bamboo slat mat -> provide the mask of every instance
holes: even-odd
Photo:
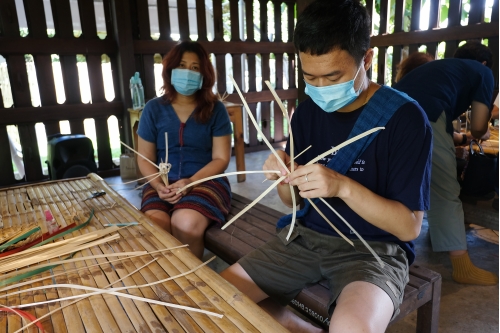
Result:
[[[130,295],[197,308],[224,315],[220,318],[191,311],[158,305],[107,294],[91,296],[52,314],[41,321],[45,332],[211,332],[288,332],[244,295],[208,267],[204,266],[188,275],[150,286],[126,291]],[[79,252],[73,258],[137,251],[152,251],[182,245],[169,234],[158,228],[146,217],[118,194],[97,175],[91,174],[84,178],[48,182],[29,186],[15,187],[0,190],[0,231],[31,224],[40,223],[44,232],[44,211],[49,209],[62,228],[76,221],[80,223],[88,218],[90,209],[94,209],[95,214],[88,226],[65,236],[64,240],[104,228],[103,224],[139,221],[139,225],[122,228],[118,231],[120,238]],[[23,290],[39,286],[47,286],[47,288],[4,298],[5,292],[0,292],[0,304],[11,306],[77,295],[86,295],[84,290],[49,287],[55,283],[68,283],[104,289],[119,279],[125,278],[111,287],[131,286],[147,284],[186,272],[202,264],[186,247],[160,253],[149,254],[110,263],[105,262],[121,257],[95,258],[62,264],[49,271],[32,277],[29,281],[43,277],[47,278],[13,290]],[[0,311],[0,332],[14,332],[28,323],[15,314]],[[37,318],[74,300],[46,304],[22,309]],[[106,195],[83,201],[95,191],[105,191]],[[39,332],[38,328],[32,326],[24,332]],[[64,273],[54,278],[50,275]]]

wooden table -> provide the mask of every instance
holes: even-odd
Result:
[[[232,121],[233,127],[234,153],[236,161],[236,167],[237,171],[246,171],[245,162],[245,148],[243,126],[243,110],[242,105],[224,101],[223,103],[227,110],[231,123]],[[128,109],[130,118],[130,122],[132,133],[134,150],[137,150],[137,130],[142,112],[142,108],[140,109]],[[247,179],[245,174],[241,174],[237,176],[237,182],[243,182]],[[138,179],[142,177],[139,170],[137,168],[137,173]]]
[[[249,299],[207,266],[203,266],[188,275],[149,287],[127,290],[130,294],[156,300],[184,305],[224,315],[221,319],[205,314],[137,301],[111,295],[94,295],[53,314],[42,321],[45,332],[211,332],[288,332]],[[45,210],[49,208],[62,228],[73,221],[75,211],[83,216],[93,208],[96,214],[88,226],[64,237],[69,238],[95,230],[104,229],[103,224],[138,221],[139,225],[122,228],[118,231],[119,239],[78,252],[74,257],[130,251],[152,251],[181,245],[176,239],[156,226],[95,174],[88,177],[55,181],[0,190],[0,206],[3,229],[22,224],[39,222]],[[186,247],[173,250],[131,258],[111,264],[103,262],[117,258],[95,259],[60,265],[53,269],[52,273],[64,273],[54,279],[58,283],[69,283],[102,288],[120,278],[126,278],[119,284],[131,286],[154,282],[197,268],[201,263]],[[11,306],[49,299],[55,299],[68,295],[85,294],[72,289],[50,288],[53,281],[50,272],[45,272],[43,281],[33,282],[33,285],[47,285],[45,290],[25,294],[5,300],[1,296],[6,292],[0,292],[0,303]],[[15,314],[0,312],[0,332],[13,332],[21,327],[21,319]],[[38,318],[49,311],[60,306],[59,302],[23,309]],[[106,191],[106,195],[84,201],[91,193],[100,190]],[[158,259],[129,277],[124,277],[153,259]],[[76,271],[65,273],[76,268],[81,268]],[[20,287],[25,290],[32,285]],[[33,276],[29,281],[41,276]],[[29,332],[38,332],[32,328]]]

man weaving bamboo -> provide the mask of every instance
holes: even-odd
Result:
[[[294,136],[294,151],[300,152],[311,144],[311,149],[295,160],[295,171],[284,170],[272,154],[264,164],[264,170],[280,170],[283,176],[289,174],[278,190],[279,196],[286,205],[293,206],[289,184],[293,185],[297,197],[302,199],[306,207],[297,213],[299,220],[290,238],[286,239],[292,218],[287,216],[278,221],[278,237],[252,252],[220,274],[272,314],[292,332],[321,331],[276,304],[287,305],[304,287],[324,279],[329,281],[331,294],[330,309],[331,319],[330,332],[383,332],[391,319],[397,314],[408,278],[408,268],[415,258],[413,240],[419,235],[424,210],[428,209],[429,197],[430,155],[432,135],[427,117],[417,103],[404,94],[370,81],[366,74],[372,63],[373,51],[370,47],[370,18],[365,8],[356,0],[319,0],[308,6],[298,19],[294,37],[294,41],[302,66],[308,99],[299,105],[292,119],[291,125]],[[377,126],[386,127],[320,160],[317,164],[304,165],[322,153],[352,137]],[[380,264],[343,222],[319,198],[323,198],[343,216],[367,242],[384,262]],[[352,239],[353,247],[339,236],[308,202],[311,197],[321,211],[345,235]],[[289,140],[286,150],[278,152],[285,164],[291,161]],[[267,179],[279,179],[277,174],[266,174]]]

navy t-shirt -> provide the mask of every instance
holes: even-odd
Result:
[[[151,100],[147,103],[142,113],[137,133],[141,138],[149,142],[156,144],[157,152],[157,162],[161,161],[165,161],[166,150],[165,141],[165,132],[168,132],[168,163],[172,164],[168,177],[172,181],[190,177],[212,161],[212,151],[213,137],[223,136],[232,134],[232,130],[230,120],[227,111],[224,106],[220,101],[216,102],[213,109],[211,117],[207,123],[199,123],[191,115],[185,123],[181,123],[170,103],[166,103],[161,96]]]
[[[453,134],[452,121],[466,111],[473,101],[480,102],[490,107],[494,85],[493,73],[489,68],[474,60],[458,59],[453,58],[433,61],[416,68],[405,76],[397,83],[392,87],[398,90],[404,92],[417,101],[425,111],[428,117],[431,122],[436,122],[443,111],[446,111],[447,123],[447,132]]]
[[[400,107],[394,114],[385,127],[354,163],[346,175],[380,196],[400,202],[413,211],[429,210],[432,130],[424,112],[417,104],[410,102]],[[310,98],[301,103],[293,115],[291,123],[295,146],[294,153],[298,154],[310,145],[313,146],[295,160],[300,165],[304,165],[312,159],[346,140],[360,114],[363,112],[363,107],[351,112],[345,113],[338,112],[328,113],[319,108]],[[374,226],[362,218],[351,209],[340,198],[324,198],[328,203],[340,213],[357,231],[366,240],[398,243],[405,251],[411,265],[415,257],[413,242],[403,242],[393,235]],[[304,226],[321,233],[335,236],[339,236],[313,208],[301,220]],[[349,238],[357,238],[343,222],[328,208],[320,201],[317,206],[338,229]],[[317,162],[326,165],[334,154]],[[289,155],[289,141],[285,150]],[[348,145],[341,149],[349,149]]]

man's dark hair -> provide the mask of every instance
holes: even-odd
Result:
[[[469,41],[457,49],[454,55],[454,58],[475,60],[481,62],[481,63],[486,62],[485,64],[488,68],[492,68],[492,61],[493,55],[491,50],[486,46],[477,41]]]
[[[313,55],[322,55],[328,53],[334,49],[339,49],[347,51],[359,64],[370,46],[371,20],[365,7],[357,0],[317,0],[309,5],[299,16],[294,34],[294,42],[296,50]]]

